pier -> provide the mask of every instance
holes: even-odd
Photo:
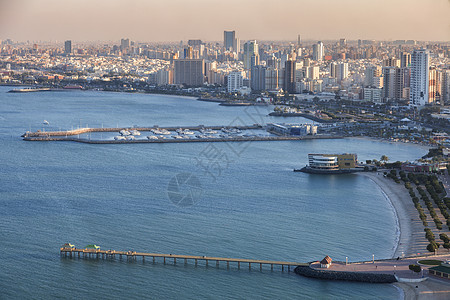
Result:
[[[207,267],[211,263],[219,267],[221,262],[225,264],[228,270],[230,267],[230,263],[232,263],[239,269],[247,266],[250,271],[253,265],[254,266],[262,271],[263,265],[270,266],[270,270],[273,271],[275,266],[281,266],[281,270],[290,272],[292,267],[303,266],[307,266],[310,264],[304,263],[281,261],[276,261],[252,259],[213,257],[189,255],[166,254],[156,253],[147,253],[131,251],[102,250],[97,249],[60,248],[60,252],[61,256],[73,258],[85,258],[108,259],[125,258],[128,260],[137,260],[138,258],[144,262],[149,258],[155,264],[157,258],[165,264],[171,262],[175,265],[178,261],[187,264],[190,262],[197,266],[199,261],[203,261]]]
[[[67,141],[91,144],[125,144],[148,143],[171,143],[214,142],[234,142],[257,141],[287,141],[302,140],[325,139],[338,139],[343,137],[338,136],[324,135],[285,136],[280,135],[264,136],[259,136],[255,135],[249,136],[243,136],[237,135],[225,137],[216,136],[206,137],[197,137],[191,136],[181,139],[175,139],[170,136],[165,138],[151,139],[147,139],[143,138],[137,139],[118,140],[114,139],[93,139],[85,137],[80,137],[81,134],[108,132],[119,132],[122,130],[135,130],[145,132],[149,132],[153,130],[165,130],[174,132],[178,129],[187,130],[198,131],[202,129],[207,130],[215,130],[219,131],[223,128],[237,130],[261,130],[264,126],[257,124],[249,126],[202,126],[204,125],[192,126],[160,127],[156,125],[152,127],[94,128],[81,128],[73,130],[61,131],[40,131],[32,132],[28,131],[22,136],[25,141]]]

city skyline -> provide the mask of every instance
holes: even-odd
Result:
[[[117,40],[124,36],[136,41],[171,42],[196,38],[212,41],[223,41],[223,30],[235,30],[240,40],[296,40],[298,34],[302,35],[302,40],[334,40],[344,37],[350,40],[363,39],[385,40],[408,39],[432,41],[448,41],[450,36],[450,24],[447,17],[450,12],[450,0],[434,0],[430,1],[380,0],[375,4],[371,1],[343,0],[338,2],[332,0],[302,1],[281,0],[275,5],[267,1],[231,0],[225,3],[200,0],[186,1],[174,0],[169,7],[160,1],[133,0],[129,1],[113,0],[98,0],[94,3],[86,0],[68,0],[63,2],[51,0],[18,1],[0,1],[0,39],[10,39],[22,41],[50,40],[99,41]]]

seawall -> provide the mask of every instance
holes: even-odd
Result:
[[[322,270],[318,270],[314,269],[309,266],[299,266],[295,268],[294,272],[299,275],[312,278],[328,280],[353,281],[357,282],[376,283],[391,283],[398,282],[394,275],[386,274],[380,274],[361,272],[335,271]]]

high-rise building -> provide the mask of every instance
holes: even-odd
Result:
[[[233,45],[235,38],[235,31],[224,31],[224,48],[227,50],[231,50],[233,49]]]
[[[67,54],[73,53],[72,52],[72,44],[71,40],[66,40],[64,44],[65,48],[65,49],[64,53]]]
[[[260,57],[259,56],[258,45],[255,39],[251,41],[249,41],[244,44],[244,68],[248,70],[251,68],[251,59],[253,55]]]
[[[289,60],[285,62],[284,82],[284,90],[292,94],[296,92],[295,79],[296,64],[294,60]]]
[[[266,68],[265,73],[265,90],[267,90],[269,91],[278,89],[278,73],[279,75],[278,69],[274,68]]]
[[[388,67],[399,67],[401,66],[401,62],[400,59],[392,58],[388,58],[383,61],[383,66]]]
[[[239,40],[236,36],[236,35],[235,31],[224,31],[224,48],[229,51],[232,51],[238,53],[240,52],[240,45]]]
[[[122,38],[121,41],[121,49],[122,51],[126,49],[130,48],[130,41],[131,40],[127,39]]]
[[[192,59],[194,58],[194,54],[193,47],[191,46],[187,46],[186,48],[185,46],[184,53],[184,59]]]
[[[335,78],[336,78],[336,68],[337,64],[336,62],[332,62],[329,67],[330,67],[329,73],[330,71],[330,77]]]
[[[401,60],[400,67],[403,68],[410,67],[411,61],[411,54],[407,52],[402,52],[400,60]]]
[[[297,46],[300,47],[301,47],[301,38],[300,33],[297,38]]]
[[[240,90],[243,86],[243,77],[241,72],[230,72],[228,76],[227,89],[228,92],[236,92]]]
[[[438,70],[433,66],[434,67],[430,67],[429,74],[429,96],[428,103],[434,103],[438,100],[440,100],[441,90],[441,72]]]
[[[341,38],[340,41],[339,45],[341,46],[339,47],[345,47],[347,43],[347,40],[345,38]]]
[[[337,80],[339,83],[343,81],[344,79],[348,78],[349,73],[348,64],[349,63],[340,62],[342,63],[337,64],[336,69],[336,76]]]
[[[251,67],[251,89],[255,91],[261,91],[266,90],[265,84],[266,78],[265,80],[266,71],[266,67],[260,65],[256,65]]]
[[[378,84],[380,80],[376,79],[382,76],[382,68],[379,66],[370,66],[366,68],[365,73],[365,86],[376,86],[375,84],[375,80]],[[381,86],[383,85],[379,86],[377,87],[383,87]]]
[[[195,40],[188,40],[188,45],[194,47],[202,45],[204,43],[201,40],[197,39]]]
[[[430,54],[429,50],[422,49],[420,50],[414,50],[411,56],[411,70],[410,93],[410,105],[419,106],[423,106],[428,103],[429,95],[429,68]]]
[[[403,88],[402,83],[403,81],[401,69],[398,67],[383,67],[383,90],[382,97],[385,102],[389,101],[398,100],[402,99],[402,94]]]
[[[324,60],[323,59],[324,51],[324,47],[322,42],[321,41],[317,42],[319,43],[313,44],[313,60],[320,61]]]
[[[447,70],[443,70],[442,75],[442,79],[441,98],[441,103],[445,103],[443,104],[448,105],[450,104],[450,69],[445,69]]]
[[[199,86],[203,85],[205,77],[205,70],[204,61],[201,59],[178,59],[174,61],[174,84],[183,84],[189,86]]]

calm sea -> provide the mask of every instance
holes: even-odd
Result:
[[[18,94],[6,93],[10,88],[0,86],[0,298],[46,298],[108,298],[112,299],[133,298],[295,298],[398,299],[399,293],[393,286],[311,280],[287,272],[242,268],[239,272],[233,264],[228,271],[226,266],[204,265],[141,262],[65,259],[59,256],[59,246],[68,241],[79,247],[94,243],[105,249],[308,262],[329,255],[335,260],[361,260],[392,257],[396,244],[396,220],[391,207],[377,186],[365,177],[355,175],[321,176],[291,172],[307,164],[307,153],[355,152],[362,159],[380,158],[384,153],[392,160],[411,160],[426,154],[426,149],[417,146],[355,139],[275,142],[97,145],[64,142],[25,142],[19,137],[27,130],[50,130],[83,127],[147,126],[252,124],[266,122],[311,122],[300,118],[277,119],[268,117],[268,108],[224,107],[183,97],[82,91]],[[189,178],[187,184],[177,185],[184,178]]]

